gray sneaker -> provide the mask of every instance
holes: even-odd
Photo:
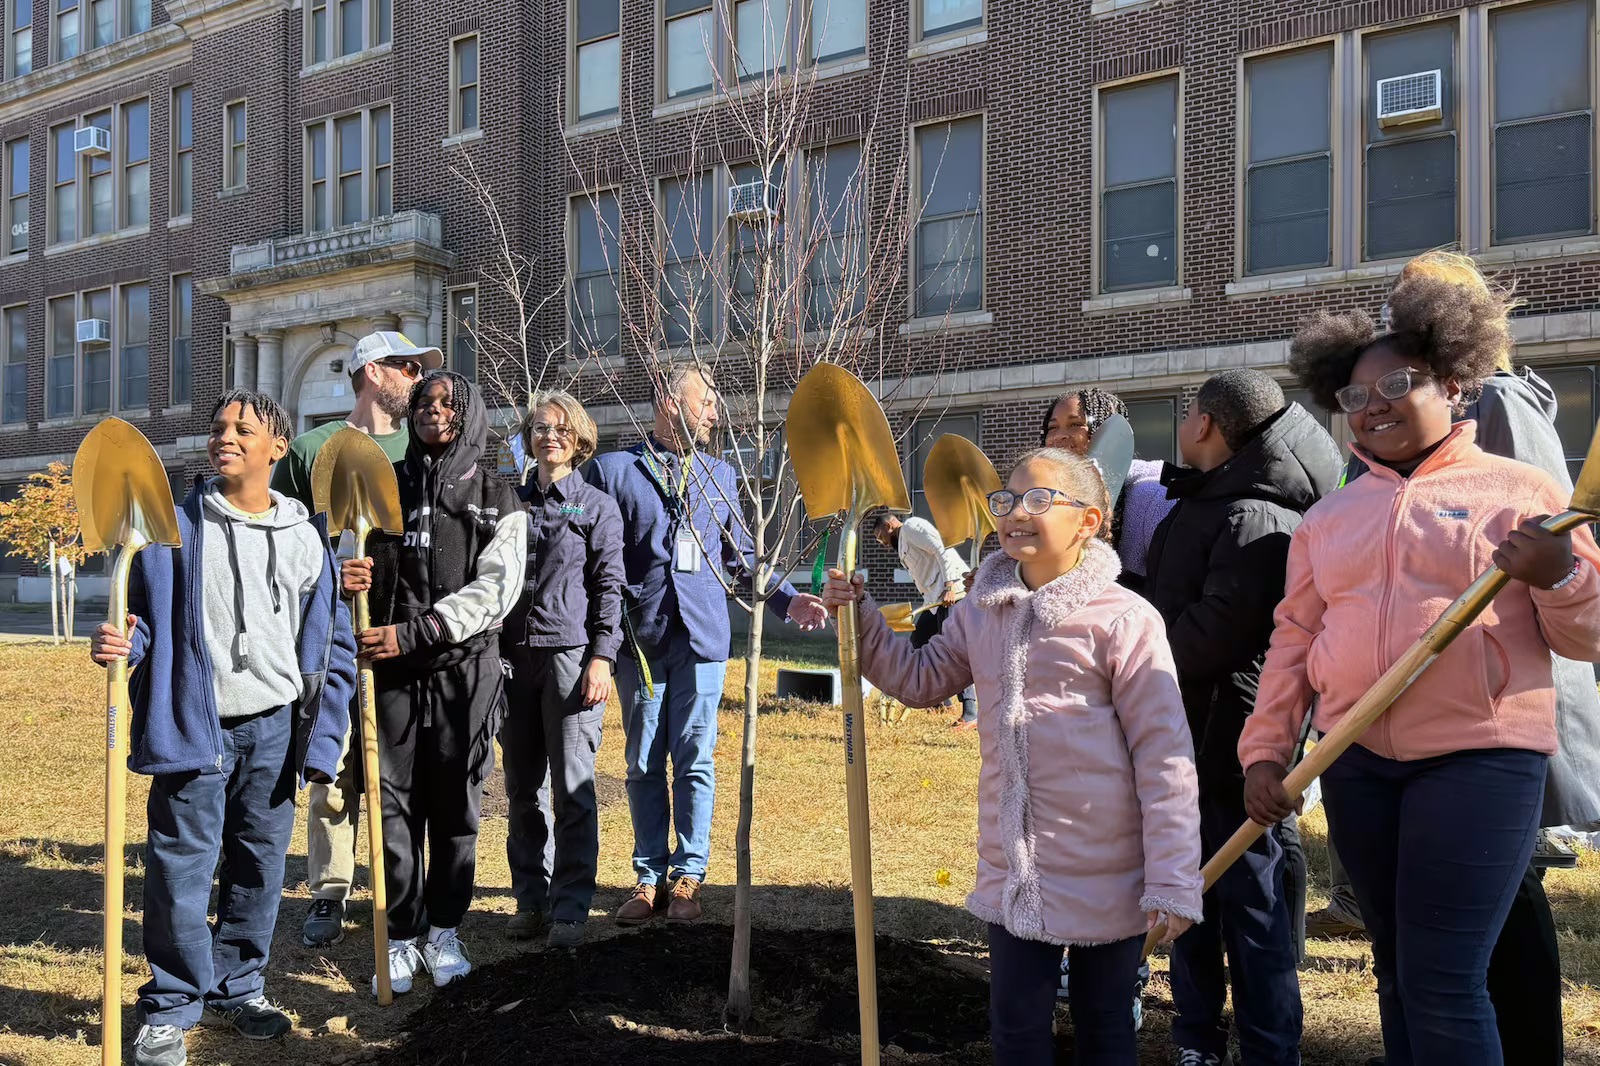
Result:
[[[247,1039],[264,1041],[282,1037],[293,1029],[293,1019],[263,996],[259,996],[232,1010],[222,1010],[207,1004],[201,1022],[208,1026],[229,1027]]]
[[[586,934],[586,922],[558,921],[552,922],[547,939],[547,949],[575,949],[584,941]]]
[[[340,943],[344,938],[345,905],[342,901],[330,899],[314,899],[301,930],[304,947],[315,949],[329,947]]]
[[[133,1061],[136,1066],[185,1066],[187,1059],[184,1030],[172,1025],[145,1025],[140,1026],[135,1040]]]

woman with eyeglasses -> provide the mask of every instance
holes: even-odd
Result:
[[[1306,321],[1292,342],[1291,367],[1321,405],[1344,411],[1368,473],[1315,504],[1291,539],[1286,586],[1253,712],[1239,741],[1248,812],[1259,824],[1272,825],[1294,811],[1282,784],[1305,710],[1316,695],[1315,726],[1327,733],[1475,578],[1492,563],[1513,578],[1487,610],[1321,778],[1330,828],[1372,939],[1388,1066],[1442,1063],[1494,1066],[1505,1061],[1485,981],[1488,959],[1534,848],[1549,757],[1557,747],[1551,653],[1592,660],[1600,647],[1600,554],[1588,529],[1560,537],[1539,529],[1540,517],[1565,509],[1569,498],[1546,472],[1478,448],[1475,422],[1452,423],[1510,345],[1506,300],[1495,292],[1422,271],[1397,286],[1390,298],[1390,329],[1380,334],[1365,313],[1319,314]]]
[[[1054,1061],[1052,1022],[1064,948],[1070,955],[1073,976],[1068,993],[1079,1065],[1133,1066],[1137,1058],[1134,1019],[1128,1003],[1146,932],[1165,915],[1169,942],[1201,917],[1200,847],[1197,784],[1190,736],[1161,615],[1146,601],[1116,583],[1120,567],[1116,553],[1097,536],[1111,510],[1105,486],[1091,462],[1063,449],[1040,449],[1021,456],[1004,489],[989,495],[1002,550],[982,564],[972,593],[954,607],[940,634],[919,649],[895,638],[856,578],[832,570],[822,598],[830,609],[853,607],[861,620],[861,673],[877,687],[911,706],[931,706],[975,683],[981,713],[977,880],[966,906],[989,926],[993,1061],[1006,1066],[1043,1066]]]
[[[535,394],[518,432],[536,470],[519,492],[528,516],[526,592],[508,617],[502,635],[502,654],[510,668],[507,715],[500,734],[510,811],[507,851],[517,909],[505,928],[508,937],[523,941],[544,933],[548,947],[573,948],[583,941],[596,882],[599,844],[595,765],[605,704],[610,695],[616,655],[621,644],[621,597],[624,580],[621,514],[612,498],[574,473],[597,449],[596,425],[578,400],[562,390]]]

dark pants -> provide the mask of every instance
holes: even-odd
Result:
[[[468,910],[474,886],[476,849],[483,779],[492,767],[493,746],[475,733],[493,728],[502,691],[501,662],[497,655],[479,655],[412,680],[379,688],[378,699],[382,816],[390,941],[412,939],[434,928],[456,928]]]
[[[1137,1060],[1136,1038],[1129,996],[1140,963],[1143,935],[1097,946],[1063,946],[1016,938],[999,925],[989,925],[991,976],[990,1018],[995,1066],[1050,1066],[1055,1060],[1052,1026],[1063,951],[1068,951],[1071,974],[1068,1002],[1074,1030],[1075,1058],[1079,1066],[1134,1066]]]
[[[1284,893],[1290,913],[1297,964],[1304,964],[1305,958],[1306,905],[1309,876],[1307,860],[1298,828],[1298,818],[1292,815],[1273,830],[1284,853],[1283,874]]]
[[[286,707],[270,713],[222,721],[223,760],[221,772],[154,775],[148,800],[143,942],[152,977],[140,990],[137,1012],[143,1023],[191,1028],[201,1017],[203,1002],[227,1011],[263,995],[269,952],[283,888],[285,856],[293,830],[296,772],[291,763],[294,712]],[[214,875],[218,887],[215,927],[206,921]]]
[[[949,607],[939,606],[924,612],[917,617],[910,639],[913,648],[921,648],[941,632],[943,624],[949,613]],[[978,710],[974,686],[968,685],[960,694],[962,705],[962,714],[961,721],[976,722]]]
[[[1372,940],[1387,1065],[1499,1066],[1505,1061],[1485,981],[1490,955],[1531,858],[1541,811],[1547,758],[1537,753],[1507,749],[1465,751],[1407,762],[1385,759],[1356,744],[1322,775],[1329,824]]]
[[[1204,921],[1193,926],[1173,944],[1171,967],[1172,992],[1177,1013],[1172,1029],[1174,1046],[1220,1056],[1227,1054],[1229,1032],[1223,1014],[1230,977],[1233,990],[1234,1015],[1245,1066],[1294,1066],[1299,1063],[1302,1014],[1293,921],[1284,887],[1285,855],[1277,831],[1262,834],[1204,897]],[[1219,786],[1207,788],[1200,801],[1202,850],[1207,859],[1222,846],[1246,818],[1241,789]]]
[[[1493,1005],[1502,1045],[1520,1066],[1559,1066],[1565,1061],[1563,1031],[1559,950],[1553,914],[1542,884],[1542,871],[1530,866],[1524,873],[1491,956],[1487,974],[1488,993]]]
[[[598,812],[595,785],[595,756],[600,743],[604,704],[584,707],[582,689],[586,647],[569,648],[516,648],[509,654],[508,713],[500,734],[510,812],[507,852],[518,911],[547,912],[558,921],[586,922],[595,890],[599,845]]]

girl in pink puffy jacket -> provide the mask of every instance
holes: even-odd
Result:
[[[1052,1017],[1064,948],[1070,952],[1072,978],[1069,993],[1078,1064],[1130,1066],[1136,1062],[1135,1030],[1128,1003],[1145,933],[1165,915],[1169,941],[1201,918],[1200,842],[1192,745],[1161,617],[1145,600],[1118,585],[1118,555],[1096,535],[1111,511],[1104,484],[1090,461],[1060,449],[1041,449],[1022,456],[1004,489],[989,496],[1003,551],[982,564],[971,594],[953,609],[940,635],[918,650],[895,638],[860,585],[833,570],[823,596],[827,606],[859,611],[862,672],[876,687],[911,706],[933,706],[972,683],[978,690],[981,752],[977,881],[967,908],[990,925],[992,1043],[996,1062],[1016,1066],[1053,1063]]]

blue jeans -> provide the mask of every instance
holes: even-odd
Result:
[[[191,1028],[200,1020],[203,1002],[224,1011],[263,995],[266,968],[282,892],[286,853],[294,827],[296,775],[291,758],[294,713],[287,707],[264,714],[222,721],[223,763],[221,772],[154,775],[148,801],[143,943],[152,978],[139,990],[138,1015],[143,1023]],[[214,929],[207,920],[214,873],[217,884],[217,913]]]
[[[990,1015],[993,1056],[996,1066],[1050,1066],[1056,1061],[1052,1025],[1063,952],[1070,952],[1071,978],[1068,1001],[1074,1031],[1075,1061],[1081,1066],[1135,1066],[1138,1048],[1129,1000],[1142,954],[1143,935],[1101,945],[1068,947],[1014,937],[1001,926],[989,925],[991,977]]]
[[[638,882],[655,885],[666,881],[670,867],[674,877],[687,876],[703,882],[707,872],[715,788],[714,753],[718,731],[717,711],[722,695],[727,663],[700,660],[691,649],[687,632],[683,626],[675,626],[665,646],[647,660],[655,691],[649,696],[631,652],[619,656],[617,677],[625,742],[626,786],[635,839],[633,862]],[[669,814],[677,835],[677,847],[668,853]],[[670,755],[672,774],[669,804],[667,765]]]
[[[1386,1057],[1389,1066],[1447,1063],[1457,1066],[1500,1066],[1505,1060],[1485,980],[1490,956],[1531,857],[1541,813],[1547,758],[1539,753],[1510,749],[1474,750],[1408,762],[1385,759],[1356,744],[1321,776],[1331,835],[1344,862],[1372,942]]]

